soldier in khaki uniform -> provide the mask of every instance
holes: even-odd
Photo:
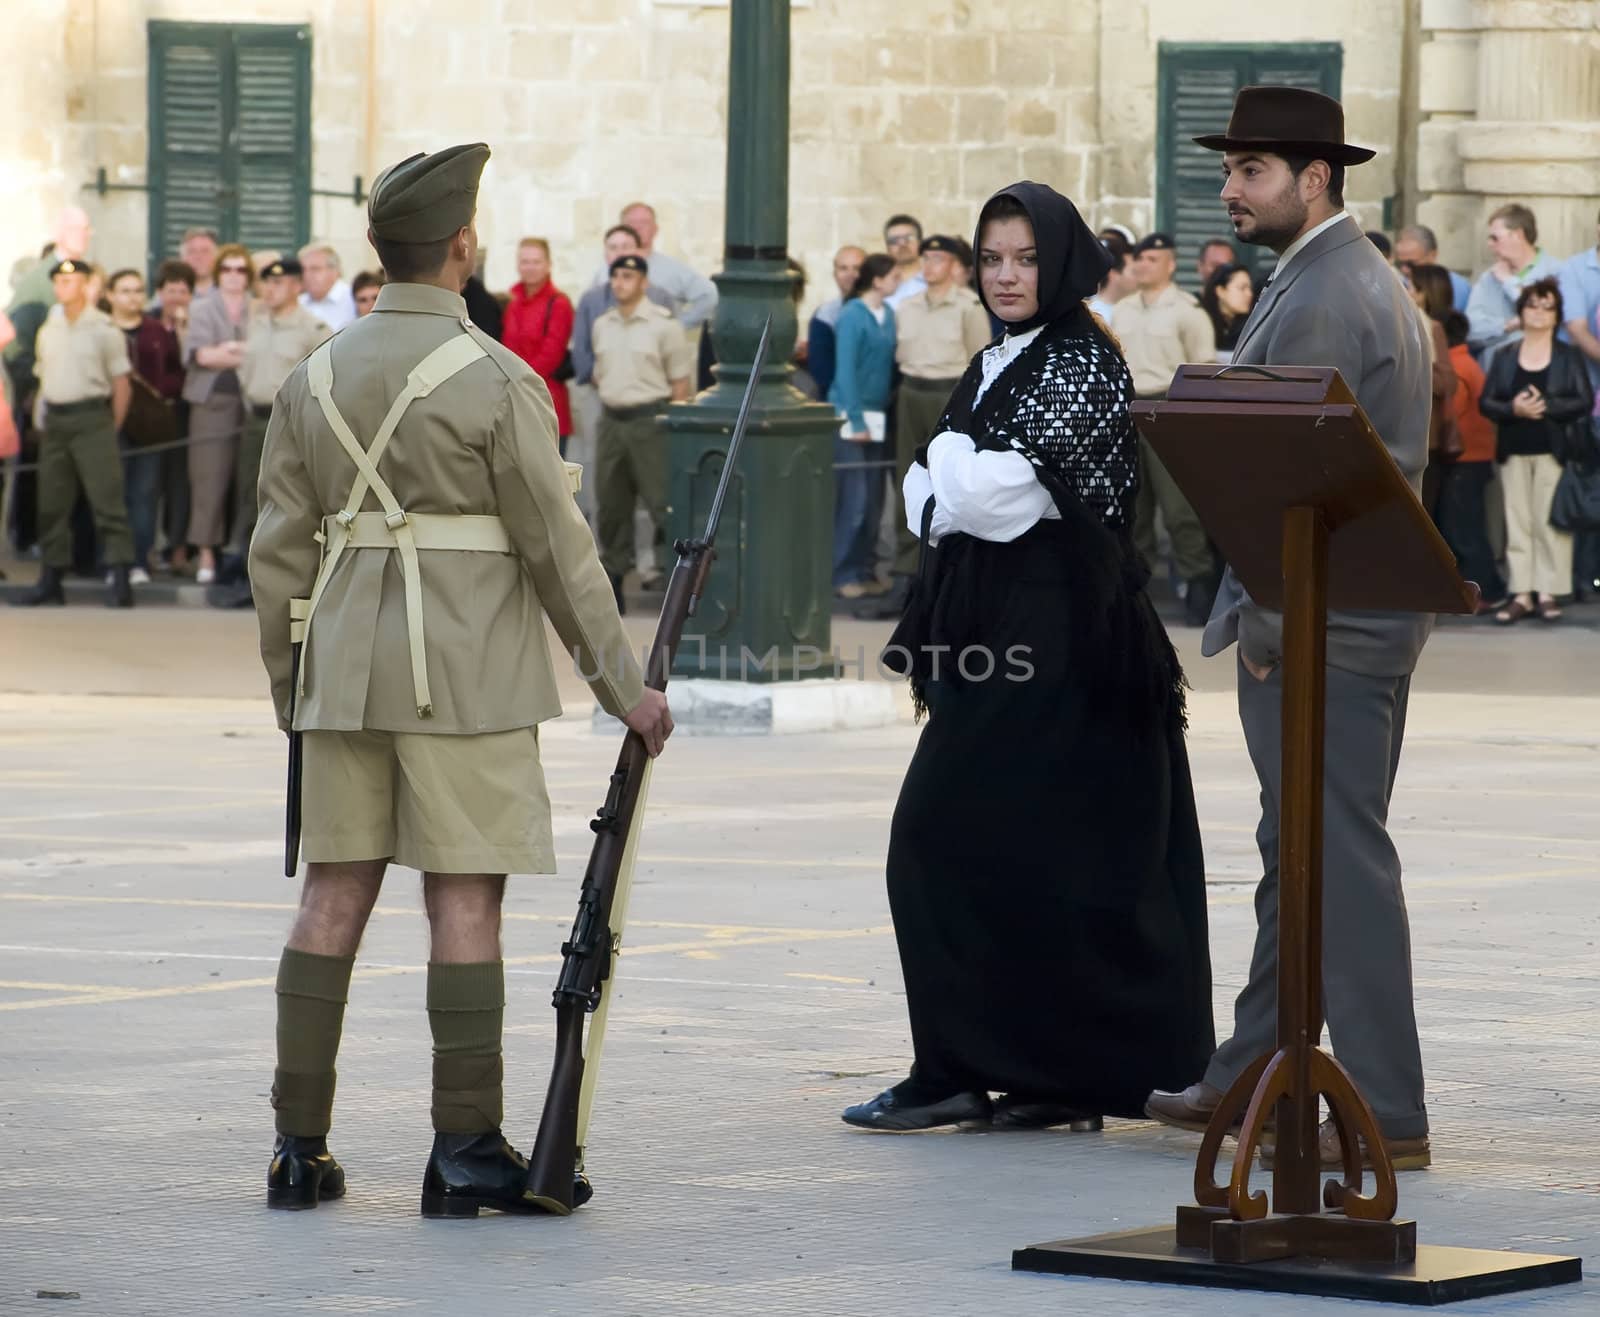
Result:
[[[303,731],[305,888],[278,974],[278,1062],[272,1090],[278,1138],[268,1176],[268,1204],[301,1209],[344,1192],[344,1173],[327,1151],[338,1044],[354,956],[389,862],[421,870],[430,930],[427,1003],[434,1044],[432,1119],[437,1134],[422,1184],[423,1215],[476,1215],[479,1208],[536,1211],[525,1191],[526,1162],[501,1136],[503,975],[499,911],[507,872],[555,872],[550,815],[539,757],[537,723],[562,713],[543,618],[579,658],[597,699],[659,752],[672,727],[664,695],[644,687],[558,449],[548,389],[527,365],[471,324],[460,291],[476,265],[476,189],[489,149],[480,143],[408,158],[377,177],[369,201],[369,236],[390,278],[373,310],[299,363],[278,391],[265,442],[249,570],[279,725]],[[298,680],[290,646],[301,641]]]
[[[65,259],[52,267],[51,279],[56,301],[36,335],[35,368],[46,409],[38,482],[38,527],[43,566],[37,585],[15,601],[22,606],[66,603],[61,577],[72,561],[72,513],[80,486],[89,502],[105,564],[111,569],[107,606],[132,607],[133,600],[129,574],[134,552],[127,513],[117,436],[131,401],[128,351],[122,331],[89,301],[89,264]]]
[[[1132,373],[1136,395],[1141,398],[1163,398],[1179,364],[1215,362],[1215,328],[1196,298],[1173,283],[1176,266],[1176,245],[1169,235],[1154,232],[1134,246],[1133,276],[1138,292],[1115,303],[1111,324]],[[1218,580],[1210,545],[1196,513],[1143,436],[1139,440],[1141,467],[1134,536],[1136,546],[1154,568],[1157,545],[1155,519],[1158,506],[1170,537],[1176,571],[1186,584],[1185,615],[1189,625],[1204,626],[1209,616]]]
[[[921,243],[921,273],[928,287],[896,304],[896,361],[902,376],[895,407],[896,500],[918,447],[930,439],[957,383],[974,356],[994,337],[986,314],[975,291],[958,283],[957,242],[949,236],[931,235]],[[903,609],[906,590],[916,567],[919,539],[907,526],[903,510],[896,517],[896,551],[892,569],[896,580],[889,599],[860,611],[861,616],[895,616]]]
[[[632,254],[619,257],[610,266],[610,282],[616,305],[595,319],[592,334],[594,361],[593,378],[602,406],[596,453],[596,529],[601,558],[620,610],[622,605],[622,578],[634,561],[633,517],[636,500],[643,502],[655,525],[658,544],[664,535],[667,480],[667,438],[656,422],[669,402],[688,399],[695,358],[683,331],[669,310],[647,299],[648,263],[643,256]]]
[[[236,580],[214,592],[210,601],[222,607],[250,607],[251,595],[243,568],[257,516],[257,487],[263,445],[276,394],[297,363],[333,334],[329,326],[299,302],[302,285],[300,261],[285,257],[268,263],[258,275],[259,298],[252,304],[244,345],[244,360],[237,373],[244,402],[244,420],[236,467],[233,554],[237,559]]]

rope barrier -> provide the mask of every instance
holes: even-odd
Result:
[[[236,429],[207,436],[185,436],[179,439],[151,445],[119,447],[120,457],[128,459],[238,438],[245,432],[242,426]],[[12,474],[37,471],[41,464],[37,461],[7,465],[6,470]]]
[[[175,440],[150,445],[122,447],[119,451],[124,460],[239,438],[245,432],[242,427],[208,436],[185,436]],[[864,469],[892,469],[897,465],[892,458],[868,461],[833,463],[830,469],[837,471]],[[7,464],[4,469],[10,474],[20,474],[40,470],[39,461],[25,462],[11,459],[15,465]]]

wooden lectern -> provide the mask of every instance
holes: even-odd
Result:
[[[1284,614],[1277,1050],[1254,1061],[1225,1095],[1204,1136],[1195,1172],[1195,1204],[1178,1208],[1176,1230],[1135,1231],[1018,1249],[1013,1265],[1021,1269],[1393,1299],[1431,1285],[1458,1298],[1577,1279],[1577,1261],[1456,1249],[1417,1249],[1415,1222],[1395,1220],[1399,1200],[1394,1172],[1371,1109],[1344,1068],[1322,1047],[1323,766],[1328,609],[1471,613],[1479,590],[1459,577],[1451,552],[1336,369],[1241,365],[1181,367],[1164,401],[1136,401],[1133,417],[1255,601]],[[1319,1098],[1325,1098],[1343,1145],[1342,1177],[1323,1185],[1318,1142]],[[1273,1116],[1276,1121],[1272,1198],[1250,1188],[1252,1159]],[[1219,1185],[1214,1172],[1223,1141],[1241,1119],[1230,1177]],[[1376,1188],[1362,1194],[1362,1141],[1370,1149]]]
[[[1135,404],[1134,419],[1189,499],[1254,601],[1283,612],[1283,760],[1281,800],[1277,1051],[1254,1060],[1224,1097],[1203,1139],[1195,1176],[1197,1205],[1178,1209],[1179,1246],[1209,1248],[1215,1261],[1250,1262],[1293,1255],[1404,1263],[1416,1257],[1415,1222],[1394,1220],[1398,1202],[1395,1176],[1373,1113],[1345,1069],[1322,1047],[1323,764],[1328,608],[1471,613],[1478,590],[1460,579],[1451,553],[1336,369],[1181,367],[1165,401]],[[1322,1188],[1318,1132],[1319,1096],[1325,1098],[1344,1147],[1343,1179]],[[1252,1158],[1274,1113],[1276,1138],[1271,1215],[1265,1193],[1249,1191]],[[1222,1142],[1242,1118],[1230,1179],[1220,1186],[1213,1176]],[[1371,1150],[1376,1190],[1363,1196],[1361,1141]]]

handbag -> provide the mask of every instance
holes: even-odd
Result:
[[[1592,416],[1575,419],[1561,425],[1552,445],[1553,455],[1564,465],[1576,465],[1588,467],[1600,466],[1600,417]]]
[[[1584,464],[1570,462],[1564,466],[1553,497],[1549,515],[1550,526],[1571,533],[1600,531],[1600,464]]]
[[[1454,462],[1462,456],[1465,450],[1464,442],[1457,422],[1454,416],[1446,416],[1438,426],[1434,428],[1430,435],[1430,457],[1445,462]]]
[[[131,393],[129,407],[121,429],[122,435],[131,446],[141,448],[173,442],[178,439],[178,422],[175,405],[161,396],[154,386],[136,372],[130,372]]]
[[[575,369],[571,351],[569,346],[552,373],[551,378],[558,382],[565,382],[575,378]],[[547,299],[542,333],[548,335],[550,319],[554,301],[554,294]]]

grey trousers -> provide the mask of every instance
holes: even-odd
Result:
[[[1374,677],[1329,667],[1327,674],[1324,816],[1323,995],[1330,1045],[1371,1105],[1387,1138],[1415,1138],[1427,1133],[1423,1072],[1415,1018],[1409,923],[1402,889],[1400,859],[1387,832],[1387,816],[1402,744],[1410,677]],[[1280,788],[1282,744],[1281,670],[1260,683],[1238,664],[1239,709],[1248,749],[1261,786],[1262,817],[1256,833],[1265,873],[1255,897],[1258,931],[1248,981],[1235,1002],[1235,1033],[1214,1055],[1204,1080],[1224,1092],[1255,1058],[1276,1048]]]

